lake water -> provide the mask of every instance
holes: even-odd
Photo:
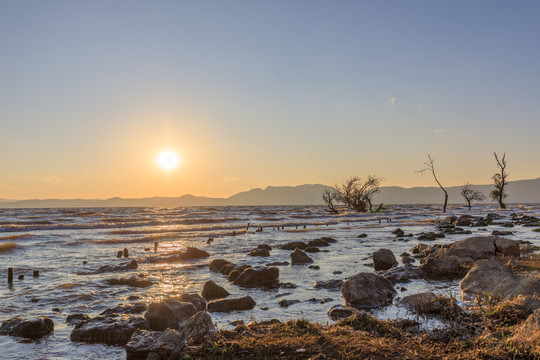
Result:
[[[465,206],[450,206],[447,214],[441,214],[441,205],[410,205],[406,206],[390,206],[378,214],[343,213],[335,215],[318,206],[246,207],[25,209],[0,209],[0,243],[13,242],[19,244],[16,249],[0,255],[0,321],[17,316],[28,318],[47,315],[55,322],[55,333],[38,341],[28,341],[7,336],[0,336],[1,359],[125,359],[125,350],[121,347],[75,343],[68,338],[73,327],[65,323],[66,315],[83,312],[92,316],[118,304],[142,301],[147,303],[188,292],[201,292],[204,281],[211,279],[228,290],[232,296],[250,295],[258,303],[253,310],[224,314],[212,313],[212,319],[221,328],[230,327],[229,322],[240,318],[246,322],[254,320],[305,318],[323,323],[331,322],[326,312],[331,306],[344,303],[339,291],[312,288],[313,283],[320,280],[345,279],[360,272],[372,272],[370,254],[381,248],[391,249],[400,261],[399,255],[421,242],[417,240],[417,234],[436,230],[433,221],[452,215],[469,214],[482,217],[494,211],[509,219],[513,213],[540,216],[540,205],[511,206],[502,212],[491,205],[476,205],[470,213]],[[280,288],[275,290],[243,289],[229,283],[225,276],[211,272],[207,267],[194,266],[220,258],[239,264],[261,265],[277,261],[290,261],[290,251],[277,249],[278,245],[293,241],[308,241],[325,236],[335,238],[338,242],[320,250],[329,251],[309,254],[320,269],[310,269],[306,266],[279,266],[281,283],[294,283],[298,288]],[[425,291],[451,292],[459,298],[459,281],[444,282],[419,280],[402,285],[407,289],[398,291],[393,305],[373,312],[381,318],[414,317],[398,305],[399,299],[407,295]],[[515,234],[509,238],[529,241],[540,246],[540,232],[531,232],[532,228],[518,226],[508,229],[496,224],[484,228],[472,227],[473,235],[451,235],[430,243],[449,243],[472,236],[490,235],[493,230],[510,230]],[[189,245],[210,252],[210,258],[182,263],[160,264],[145,262],[148,258],[183,249]],[[129,249],[129,257],[139,262],[139,269],[118,273],[106,273],[94,275],[77,275],[78,272],[93,271],[104,265],[125,263],[127,259],[116,259],[116,253],[125,248]],[[107,285],[104,279],[142,274],[154,282],[153,286],[143,289]],[[250,257],[246,252],[263,243],[273,247],[269,257]],[[396,238],[391,232],[398,227],[415,237]],[[12,287],[7,284],[7,267],[14,267],[15,277]],[[284,309],[277,302],[282,299],[301,301]],[[32,278],[33,269],[41,271],[39,278]],[[242,232],[249,222],[249,231],[235,236],[233,232]],[[309,299],[332,299],[325,303],[314,302]],[[154,241],[159,241],[158,253],[153,252]],[[209,237],[215,238],[210,245],[205,244]],[[25,274],[24,280],[17,280],[19,274]],[[138,296],[138,300],[126,300],[131,296]],[[366,238],[357,238],[362,233],[368,234]],[[52,308],[60,308],[61,313],[53,312]],[[254,231],[262,226],[262,232]]]

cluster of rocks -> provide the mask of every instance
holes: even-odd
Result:
[[[253,267],[249,265],[243,265],[239,266],[226,260],[220,259],[214,259],[209,265],[209,269],[214,272],[226,275],[232,284],[244,287],[251,287],[274,288],[279,285],[279,268],[272,266],[261,266]]]

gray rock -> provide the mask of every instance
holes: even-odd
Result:
[[[103,343],[111,345],[125,345],[130,339],[133,333],[138,329],[148,329],[148,322],[142,317],[134,315],[117,315],[115,316],[99,316],[86,321],[80,322],[71,333],[70,337],[72,341],[76,341],[90,343]]]
[[[332,279],[330,280],[322,281],[318,281],[314,283],[313,287],[316,288],[332,289],[337,290],[341,289],[342,283],[343,285],[343,280],[336,279]]]
[[[275,287],[278,285],[279,273],[279,269],[276,267],[272,267],[262,266],[260,267],[253,267],[245,269],[233,282],[234,286],[235,285],[246,287]]]
[[[224,298],[230,295],[230,293],[222,287],[218,285],[213,281],[212,280],[208,280],[203,284],[203,289],[201,293],[202,297],[208,301],[211,300],[215,299]]]
[[[506,238],[498,237],[495,241],[496,250],[497,252],[506,256],[513,256],[517,257],[520,256],[521,251],[520,250],[520,245],[519,241],[507,239]]]
[[[381,249],[374,252],[373,255],[373,266],[376,271],[383,270],[387,270],[397,265],[398,263],[392,251],[388,249]]]
[[[200,295],[196,293],[186,293],[181,295],[176,299],[182,302],[188,302],[193,304],[197,310],[198,311],[205,310],[207,305],[207,301]]]
[[[368,309],[382,306],[391,303],[393,296],[396,292],[391,282],[383,277],[370,273],[360,273],[345,281],[342,286],[342,295],[347,305]]]
[[[215,300],[208,303],[208,310],[211,312],[227,312],[253,309],[256,303],[250,296],[243,296],[245,297],[223,299],[219,300]]]
[[[479,260],[474,265],[460,283],[460,288],[462,292],[475,295],[481,295],[488,294],[500,298],[505,298],[511,295],[514,291],[519,283],[517,277],[507,268],[497,260]]]
[[[297,265],[311,263],[313,262],[313,259],[308,256],[305,252],[297,248],[290,254],[291,260],[291,264],[293,265]]]
[[[150,329],[153,330],[161,331],[168,328],[178,329],[186,321],[198,311],[193,304],[189,302],[182,302],[172,299],[166,299],[160,302],[156,302],[149,305],[145,317],[148,321]]]
[[[338,320],[350,317],[351,316],[360,312],[361,310],[358,309],[354,307],[348,306],[338,305],[334,305],[329,309],[327,313],[333,321],[334,320]]]
[[[4,321],[0,327],[0,335],[7,335],[33,339],[40,338],[54,332],[54,322],[48,317],[43,316],[41,317],[29,320],[25,320],[21,318],[15,318]]]

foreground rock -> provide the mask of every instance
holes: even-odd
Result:
[[[215,300],[208,303],[208,311],[213,312],[227,312],[253,309],[256,303],[250,296],[244,296],[244,297],[224,299],[220,300]]]
[[[313,259],[310,257],[303,251],[297,248],[290,254],[291,260],[291,264],[294,265],[299,265],[309,263],[313,263]]]
[[[147,320],[140,316],[130,315],[118,315],[114,316],[98,316],[87,321],[83,321],[76,325],[70,336],[72,341],[76,341],[90,343],[102,343],[112,345],[125,345],[129,340],[134,332],[138,329],[148,329],[148,324]]]
[[[347,305],[353,306],[366,309],[379,307],[387,304],[391,302],[393,296],[396,292],[391,282],[383,277],[370,273],[360,273],[345,281],[342,286],[342,295]]]
[[[233,282],[234,286],[235,285],[246,287],[257,287],[272,288],[278,286],[279,273],[279,269],[276,267],[258,266],[260,267],[251,267],[243,270]]]
[[[4,321],[0,327],[0,335],[8,335],[33,339],[40,338],[54,332],[54,322],[49,318],[44,316],[39,318],[29,320],[25,320],[21,318],[15,318]]]
[[[519,283],[515,275],[507,268],[497,260],[479,260],[474,265],[460,283],[460,288],[462,292],[474,295],[490,295],[499,298],[505,298],[512,295]]]
[[[373,262],[374,270],[378,271],[381,270],[386,270],[390,269],[398,264],[398,263],[392,251],[388,249],[381,249],[373,253]]]
[[[193,304],[189,302],[182,302],[172,299],[166,299],[160,302],[156,302],[149,305],[145,317],[148,321],[150,329],[161,331],[169,328],[178,329],[186,321],[198,311]]]
[[[454,279],[461,278],[467,271],[468,266],[474,261],[469,258],[463,258],[455,256],[441,257],[429,256],[422,260],[422,265],[421,267],[425,277],[438,280],[447,279]]]
[[[135,332],[126,347],[126,360],[134,360],[151,358],[164,359],[174,359],[181,358],[181,352],[187,343],[200,344],[210,340],[215,334],[215,329],[210,316],[206,311],[200,311],[187,321],[185,325],[179,330],[167,329],[163,332],[139,330]]]
[[[208,280],[203,284],[203,289],[201,293],[202,297],[208,301],[211,300],[222,298],[224,298],[230,295],[230,293],[222,287],[218,285],[213,281],[212,280]]]
[[[502,255],[516,257],[520,256],[521,251],[520,250],[520,245],[519,241],[512,240],[500,237],[495,240],[495,244],[497,253],[504,254]]]

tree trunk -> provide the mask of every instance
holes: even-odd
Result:
[[[445,199],[443,209],[443,213],[447,212],[446,211],[448,199],[448,195],[447,191],[443,189],[443,190],[445,194]]]

